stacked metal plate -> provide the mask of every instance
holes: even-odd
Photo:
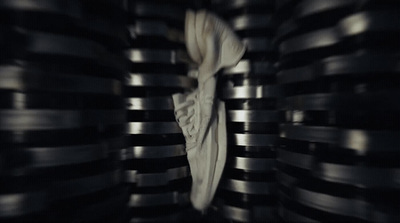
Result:
[[[139,222],[178,221],[185,210],[190,207],[189,193],[191,186],[191,177],[185,149],[185,140],[175,119],[172,98],[173,93],[183,92],[196,86],[195,80],[187,76],[188,72],[188,59],[184,43],[184,27],[185,11],[191,5],[186,1],[161,1],[147,0],[137,1],[129,0],[127,6],[129,17],[129,28],[131,40],[130,48],[126,50],[130,63],[130,73],[126,77],[125,95],[126,99],[128,125],[127,130],[127,143],[122,153],[125,173],[124,177],[126,184],[130,186],[129,217],[131,222]]]
[[[274,65],[277,59],[277,51],[273,44],[272,40],[275,26],[272,17],[274,10],[274,1],[262,0],[221,0],[212,2],[214,10],[230,24],[232,28],[240,37],[247,47],[247,51],[242,59],[236,66],[223,70],[219,79],[220,99],[226,102],[228,143],[228,156],[225,168],[214,203],[219,212],[225,219],[235,222],[274,221],[277,215],[277,187],[275,165],[276,149],[279,137],[278,133],[279,117],[276,107],[281,91],[277,86],[275,78],[276,72]]]
[[[286,113],[285,122],[280,127],[280,136],[285,140],[278,152],[280,192],[280,216],[287,222],[400,222],[399,210],[400,206],[400,137],[399,112],[400,86],[399,71],[400,1],[344,0],[303,0],[301,1],[281,1],[278,10],[282,23],[277,33],[277,41],[280,51],[280,71],[277,78],[279,83],[285,87],[285,98],[282,103],[282,110]]]
[[[123,63],[122,50],[127,43],[127,33],[121,16],[122,7],[117,1],[97,0],[70,0],[66,1],[52,0],[25,0],[21,1],[3,0],[0,4],[0,165],[0,221],[13,222],[29,221],[52,222],[83,222],[104,221],[117,222],[123,218],[123,210],[127,202],[127,190],[121,186],[121,172],[119,156],[123,140],[125,116],[122,94],[122,82],[126,69]]]

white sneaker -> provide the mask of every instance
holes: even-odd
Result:
[[[199,12],[198,15],[188,10],[185,24],[186,24],[185,32],[187,49],[189,54],[194,61],[199,64],[198,81],[198,89],[188,94],[177,94],[173,95],[176,119],[183,132],[185,137],[187,154],[193,180],[191,195],[191,200],[194,207],[198,210],[204,211],[210,204],[213,198],[222,174],[226,159],[227,145],[225,113],[225,108],[224,103],[215,98],[216,82],[214,75],[221,67],[235,65],[241,58],[245,50],[243,45],[239,39],[235,36],[231,37],[230,35],[234,35],[232,31],[227,30],[227,25],[215,16],[204,11]]]

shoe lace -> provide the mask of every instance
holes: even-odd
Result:
[[[193,144],[189,142],[195,142],[195,137],[194,137],[197,132],[194,119],[195,117],[195,110],[194,106],[195,104],[195,100],[193,99],[188,99],[188,100],[184,102],[179,104],[175,109],[175,113],[176,119],[179,125],[182,129],[185,136],[186,140],[189,144]],[[192,148],[194,146],[187,146],[187,150]]]

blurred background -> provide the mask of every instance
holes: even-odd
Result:
[[[361,222],[400,222],[400,28],[400,0],[63,0],[0,0],[0,222]],[[220,71],[218,75],[218,97],[226,103],[228,143],[228,156],[223,175],[211,207],[203,214],[192,209],[189,197],[192,180],[186,154],[184,137],[175,119],[171,95],[196,89],[195,68],[186,51],[184,35],[185,11],[206,8],[226,21],[247,47],[246,53],[237,65]]]

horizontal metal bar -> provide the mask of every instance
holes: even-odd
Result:
[[[228,75],[241,74],[246,73],[244,74],[263,75],[275,75],[277,71],[277,70],[273,63],[268,62],[264,61],[261,62],[248,60],[241,60],[237,65],[227,68],[223,70],[223,75]]]
[[[241,169],[251,171],[272,171],[275,169],[276,165],[275,159],[257,158],[237,157],[229,157],[227,161],[227,166],[237,169]]]
[[[188,62],[188,56],[185,52],[178,50],[166,50],[146,49],[131,49],[126,51],[126,54],[130,61],[136,63],[156,63],[173,64],[186,63],[187,60]]]
[[[273,98],[282,97],[283,93],[280,87],[273,85],[262,85],[258,86],[251,86],[239,87],[223,88],[221,98],[224,99],[256,99],[269,98]]]
[[[127,105],[127,109],[130,110],[174,110],[174,105],[172,99],[172,97],[149,97],[145,98],[129,98],[125,99]]]
[[[184,205],[189,203],[190,202],[189,197],[189,193],[185,192],[186,193],[181,193],[176,191],[174,192],[163,193],[157,194],[131,194],[128,206],[132,208],[137,207],[149,207],[153,206],[170,205]]]
[[[130,134],[167,134],[182,133],[182,131],[177,122],[129,122],[127,128],[127,133]]]
[[[189,89],[195,87],[196,85],[196,80],[192,78],[185,76],[178,75],[158,74],[144,74],[132,73],[128,75],[127,74],[125,84],[129,86],[138,87],[143,87],[147,86],[156,87],[176,87]]]
[[[278,135],[258,134],[229,134],[228,136],[228,140],[231,139],[233,144],[239,146],[276,146],[278,142],[279,138],[279,136]]]
[[[190,168],[187,166],[183,166],[185,167],[180,167],[166,170],[165,172],[161,173],[141,173],[136,170],[125,170],[125,182],[128,183],[135,183],[137,187],[144,187],[161,186],[168,185],[171,181],[185,178],[190,176]]]
[[[123,160],[134,159],[143,159],[164,158],[183,156],[186,155],[186,149],[185,145],[166,145],[164,146],[136,146],[128,148],[123,149],[121,150],[122,158]]]
[[[271,195],[276,193],[278,188],[278,187],[277,183],[264,182],[260,182],[244,181],[232,179],[222,179],[220,185],[221,188],[224,189],[241,193],[250,194]]]
[[[228,110],[227,113],[227,120],[231,122],[248,122],[252,123],[253,122],[258,123],[263,122],[261,123],[268,122],[278,122],[279,120],[279,112],[277,111],[265,110]]]
[[[39,130],[62,129],[77,128],[87,126],[92,126],[102,124],[122,124],[126,122],[126,113],[122,110],[81,110],[83,111],[75,110],[35,110],[0,110],[0,130],[11,130],[16,131],[21,130]]]

